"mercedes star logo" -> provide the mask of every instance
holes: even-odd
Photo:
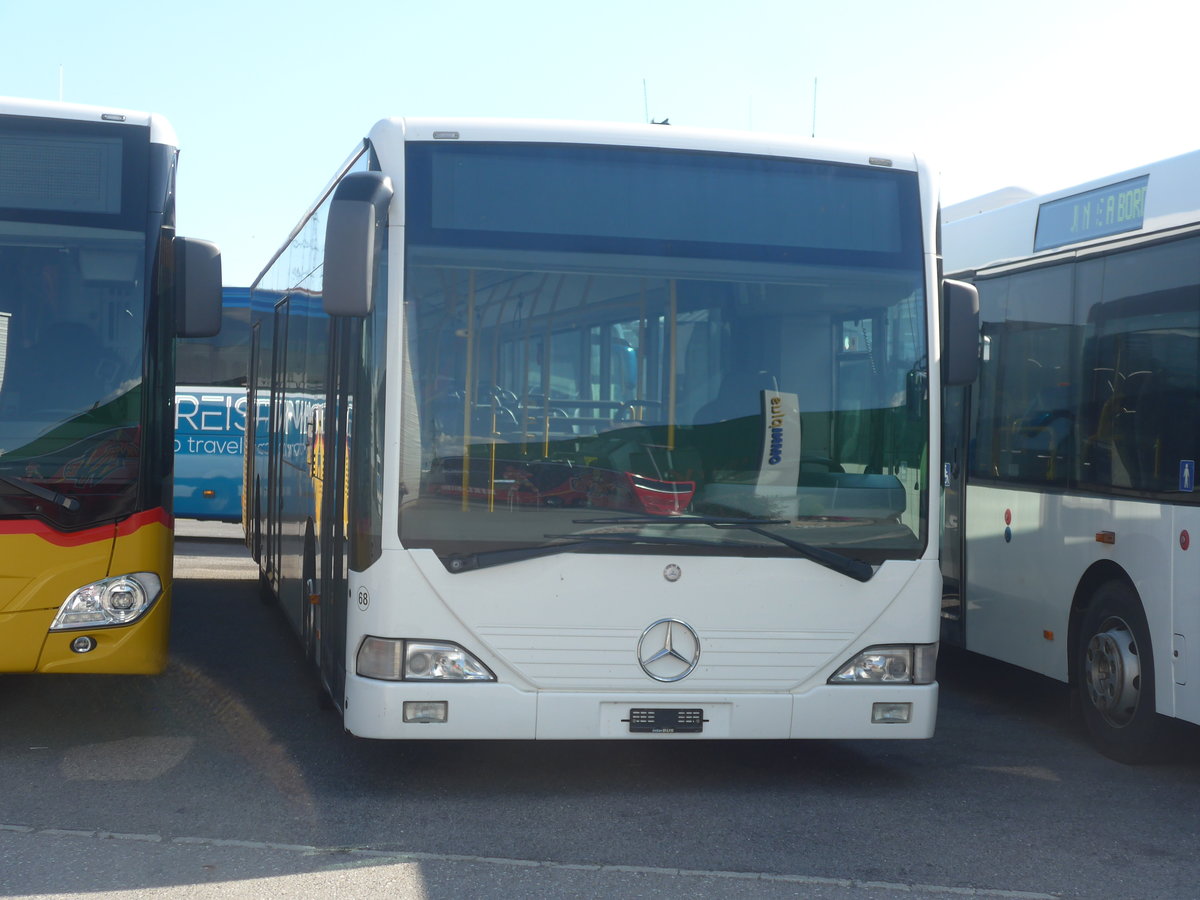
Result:
[[[660,682],[677,682],[688,676],[697,666],[700,654],[700,642],[694,629],[683,621],[672,618],[663,618],[649,625],[642,634],[637,647],[638,658],[641,666],[648,676]]]

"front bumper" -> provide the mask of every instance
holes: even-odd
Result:
[[[393,683],[350,676],[344,710],[346,730],[363,738],[419,740],[426,739],[477,739],[556,740],[581,739],[668,740],[697,739],[924,739],[934,735],[939,685],[825,685],[802,694],[694,694],[674,692],[635,693],[531,692],[500,684],[439,684]],[[685,709],[702,711],[703,726],[700,732],[650,733],[631,731],[630,714],[633,709]],[[440,723],[404,723],[403,706],[406,701],[441,701],[447,703],[447,721]],[[909,722],[872,722],[873,707],[877,704],[912,704]]]

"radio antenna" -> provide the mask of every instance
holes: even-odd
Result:
[[[811,137],[815,139],[816,129],[817,103],[817,95],[818,81],[817,77],[814,77],[812,112],[812,120]]]

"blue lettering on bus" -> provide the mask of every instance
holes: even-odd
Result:
[[[777,396],[770,399],[771,414],[770,427],[771,425],[768,464],[777,465],[782,462],[784,438],[783,429],[784,415],[781,409],[783,400]]]
[[[782,460],[783,444],[783,428],[776,427],[771,429],[771,437],[769,463],[773,465],[779,464]]]

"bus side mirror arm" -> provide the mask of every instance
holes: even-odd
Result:
[[[942,380],[944,386],[958,386],[971,384],[978,376],[980,360],[980,320],[978,291],[974,285],[945,278],[943,282],[942,325]]]
[[[220,253],[217,246],[207,241],[177,236],[173,238],[176,336],[183,338],[214,336],[220,332],[222,303],[222,273]]]
[[[323,266],[323,308],[331,316],[364,317],[371,311],[375,260],[394,189],[390,178],[378,171],[350,173],[340,182],[333,194],[327,220]]]

